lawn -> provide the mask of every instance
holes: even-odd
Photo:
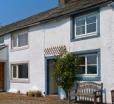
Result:
[[[67,104],[67,102],[63,100],[61,100],[57,97],[55,96],[41,97],[28,97],[25,95],[16,94],[8,93],[0,93],[0,104]]]

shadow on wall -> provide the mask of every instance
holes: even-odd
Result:
[[[5,69],[4,73],[5,71],[4,77],[5,75],[5,91],[9,91],[10,89],[10,68],[9,59],[9,55],[8,51],[9,51],[7,46],[7,61],[5,63],[4,71]]]
[[[9,66],[9,62],[6,62],[5,65],[5,91],[9,91],[10,87],[10,75]]]
[[[64,18],[60,19],[62,18],[58,18],[56,19],[51,21],[38,25],[38,27],[35,27],[30,30],[30,32],[38,30],[47,29],[51,29],[64,25],[66,23],[67,23],[68,20]]]

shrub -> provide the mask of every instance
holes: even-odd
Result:
[[[20,89],[19,91],[18,89],[17,94],[21,94]]]
[[[37,97],[42,97],[42,95],[41,91],[34,91],[34,96]]]
[[[27,96],[34,97],[42,97],[42,95],[41,91],[31,91],[31,90],[27,92]]]
[[[76,76],[79,65],[79,60],[78,56],[77,56],[72,53],[64,52],[66,53],[64,53],[57,57],[56,63],[55,64],[55,68],[53,76],[55,80],[57,85],[63,88],[66,93],[66,96],[69,102],[70,102],[70,91],[72,88],[74,84],[75,81],[76,83]]]
[[[25,94],[27,94],[27,96],[33,97],[33,92],[31,91],[29,91]]]

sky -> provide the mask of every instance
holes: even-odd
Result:
[[[0,0],[0,25],[3,26],[11,23],[14,22],[18,21],[25,18],[33,15],[38,13],[52,8],[57,6],[58,2],[57,1],[59,0]]]

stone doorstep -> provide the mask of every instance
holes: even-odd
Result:
[[[49,95],[44,98],[50,99],[60,100],[58,99],[60,99],[58,95]]]

